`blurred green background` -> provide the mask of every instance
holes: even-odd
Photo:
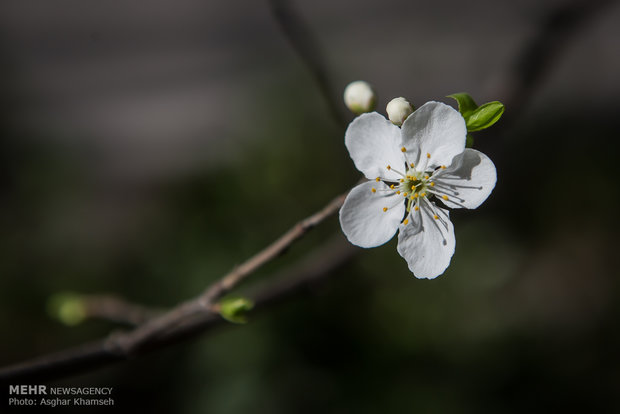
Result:
[[[171,306],[194,295],[359,179],[343,144],[343,130],[333,119],[307,70],[278,29],[266,2],[238,3],[186,1],[145,5],[66,1],[62,8],[41,1],[36,7],[14,2],[1,5],[2,94],[0,284],[0,365],[6,365],[104,336],[119,326],[92,320],[75,327],[66,327],[48,316],[45,303],[57,292],[110,293],[153,307]],[[228,325],[206,336],[132,361],[48,384],[113,387],[117,409],[188,413],[430,412],[434,413],[613,412],[620,409],[620,286],[616,215],[619,192],[614,165],[620,129],[616,100],[620,89],[620,57],[617,53],[619,7],[614,3],[583,25],[535,88],[527,105],[512,118],[508,101],[505,119],[477,138],[476,147],[489,155],[498,168],[498,185],[480,209],[453,213],[458,245],[449,270],[434,281],[415,280],[396,251],[396,242],[362,252],[320,287],[250,317],[247,326]],[[324,52],[337,95],[350,80],[365,79],[379,92],[379,112],[392,97],[405,96],[416,105],[466,90],[480,102],[505,99],[517,54],[534,38],[546,13],[562,1],[490,2],[321,2],[294,3]],[[334,216],[251,279],[260,283],[341,231]]]

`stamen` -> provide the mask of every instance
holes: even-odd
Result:
[[[430,158],[431,156],[431,154],[429,153],[427,153],[427,158]]]
[[[440,169],[441,168],[442,169],[446,169],[447,167],[445,165],[441,165]]]
[[[432,187],[436,186],[435,185],[435,182],[431,182],[428,184]]]
[[[450,198],[446,195],[444,195],[443,194],[442,199],[447,200]]]
[[[401,152],[403,152],[403,153],[407,151],[405,147],[404,146],[401,148]]]
[[[424,178],[426,180],[428,180],[430,178],[429,175],[425,175]]]
[[[388,207],[383,207],[383,212],[387,212],[388,211]]]
[[[415,164],[412,162],[411,161],[410,166],[411,168],[415,168]]]
[[[424,192],[420,193],[421,198],[422,197],[425,197],[426,196],[426,192]]]
[[[400,179],[399,182],[402,183],[404,182],[404,179]]]
[[[377,182],[381,181],[380,180],[380,177],[378,177],[374,180]]]
[[[401,192],[399,189],[396,193],[396,194],[400,194]]]
[[[390,187],[392,189],[396,188],[395,187],[394,184],[391,184]]]
[[[418,211],[419,209],[418,205],[417,207],[416,205],[414,208],[415,211]]]
[[[407,194],[406,192],[402,194],[404,195],[402,196],[407,197],[408,193]]]
[[[388,164],[386,168],[388,169],[386,170],[391,170],[391,166],[389,165]]]
[[[406,218],[403,222],[404,225],[407,225],[409,222],[408,218],[407,220]]]
[[[439,216],[437,215],[435,215],[433,216],[435,220],[439,219]]]
[[[375,188],[371,188],[371,192],[374,193],[376,193],[376,189]]]

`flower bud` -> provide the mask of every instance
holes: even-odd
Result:
[[[375,106],[376,96],[371,86],[366,81],[354,81],[345,87],[344,96],[344,101],[349,110],[358,115],[364,113],[372,111]]]
[[[398,97],[393,99],[387,104],[386,111],[391,122],[397,126],[401,126],[406,119],[413,111],[413,107],[406,99],[402,97]]]

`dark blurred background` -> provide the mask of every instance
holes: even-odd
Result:
[[[397,253],[395,240],[382,247],[360,252],[322,285],[251,317],[247,326],[229,325],[211,334],[141,358],[49,384],[114,387],[117,408],[186,413],[431,412],[435,413],[612,412],[620,409],[620,283],[616,218],[619,195],[615,166],[620,128],[617,105],[620,88],[620,7],[612,1],[595,10],[566,7],[567,1],[335,1],[291,2],[321,49],[336,97],[354,79],[368,80],[379,93],[379,112],[392,97],[405,96],[416,105],[466,90],[480,103],[501,99],[507,106],[505,118],[487,132],[477,135],[476,145],[496,162],[499,183],[488,201],[477,210],[453,213],[458,245],[448,272],[432,281],[414,279]],[[267,2],[195,1],[108,2],[68,1],[4,2],[0,7],[1,162],[0,311],[0,365],[6,365],[104,336],[119,325],[91,320],[70,328],[49,317],[45,305],[56,292],[111,293],[148,306],[167,307],[187,299],[355,183],[359,177],[343,145],[343,128],[333,119],[311,73],[281,31]],[[280,258],[255,274],[259,283],[340,232],[334,216]]]

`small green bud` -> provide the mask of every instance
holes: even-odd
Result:
[[[251,300],[242,297],[226,298],[222,300],[219,305],[219,312],[222,317],[230,322],[234,323],[243,324],[247,322],[246,313],[253,308],[254,304]]]
[[[386,111],[391,122],[396,125],[401,126],[407,118],[413,112],[414,108],[406,99],[402,97],[392,99],[386,106]]]
[[[61,292],[50,297],[47,304],[48,314],[53,318],[68,326],[74,326],[79,324],[86,319],[87,315],[85,307],[80,295],[69,292]]]
[[[364,81],[355,81],[346,86],[344,93],[344,101],[347,108],[357,115],[371,111],[375,108],[376,96],[370,84]]]

